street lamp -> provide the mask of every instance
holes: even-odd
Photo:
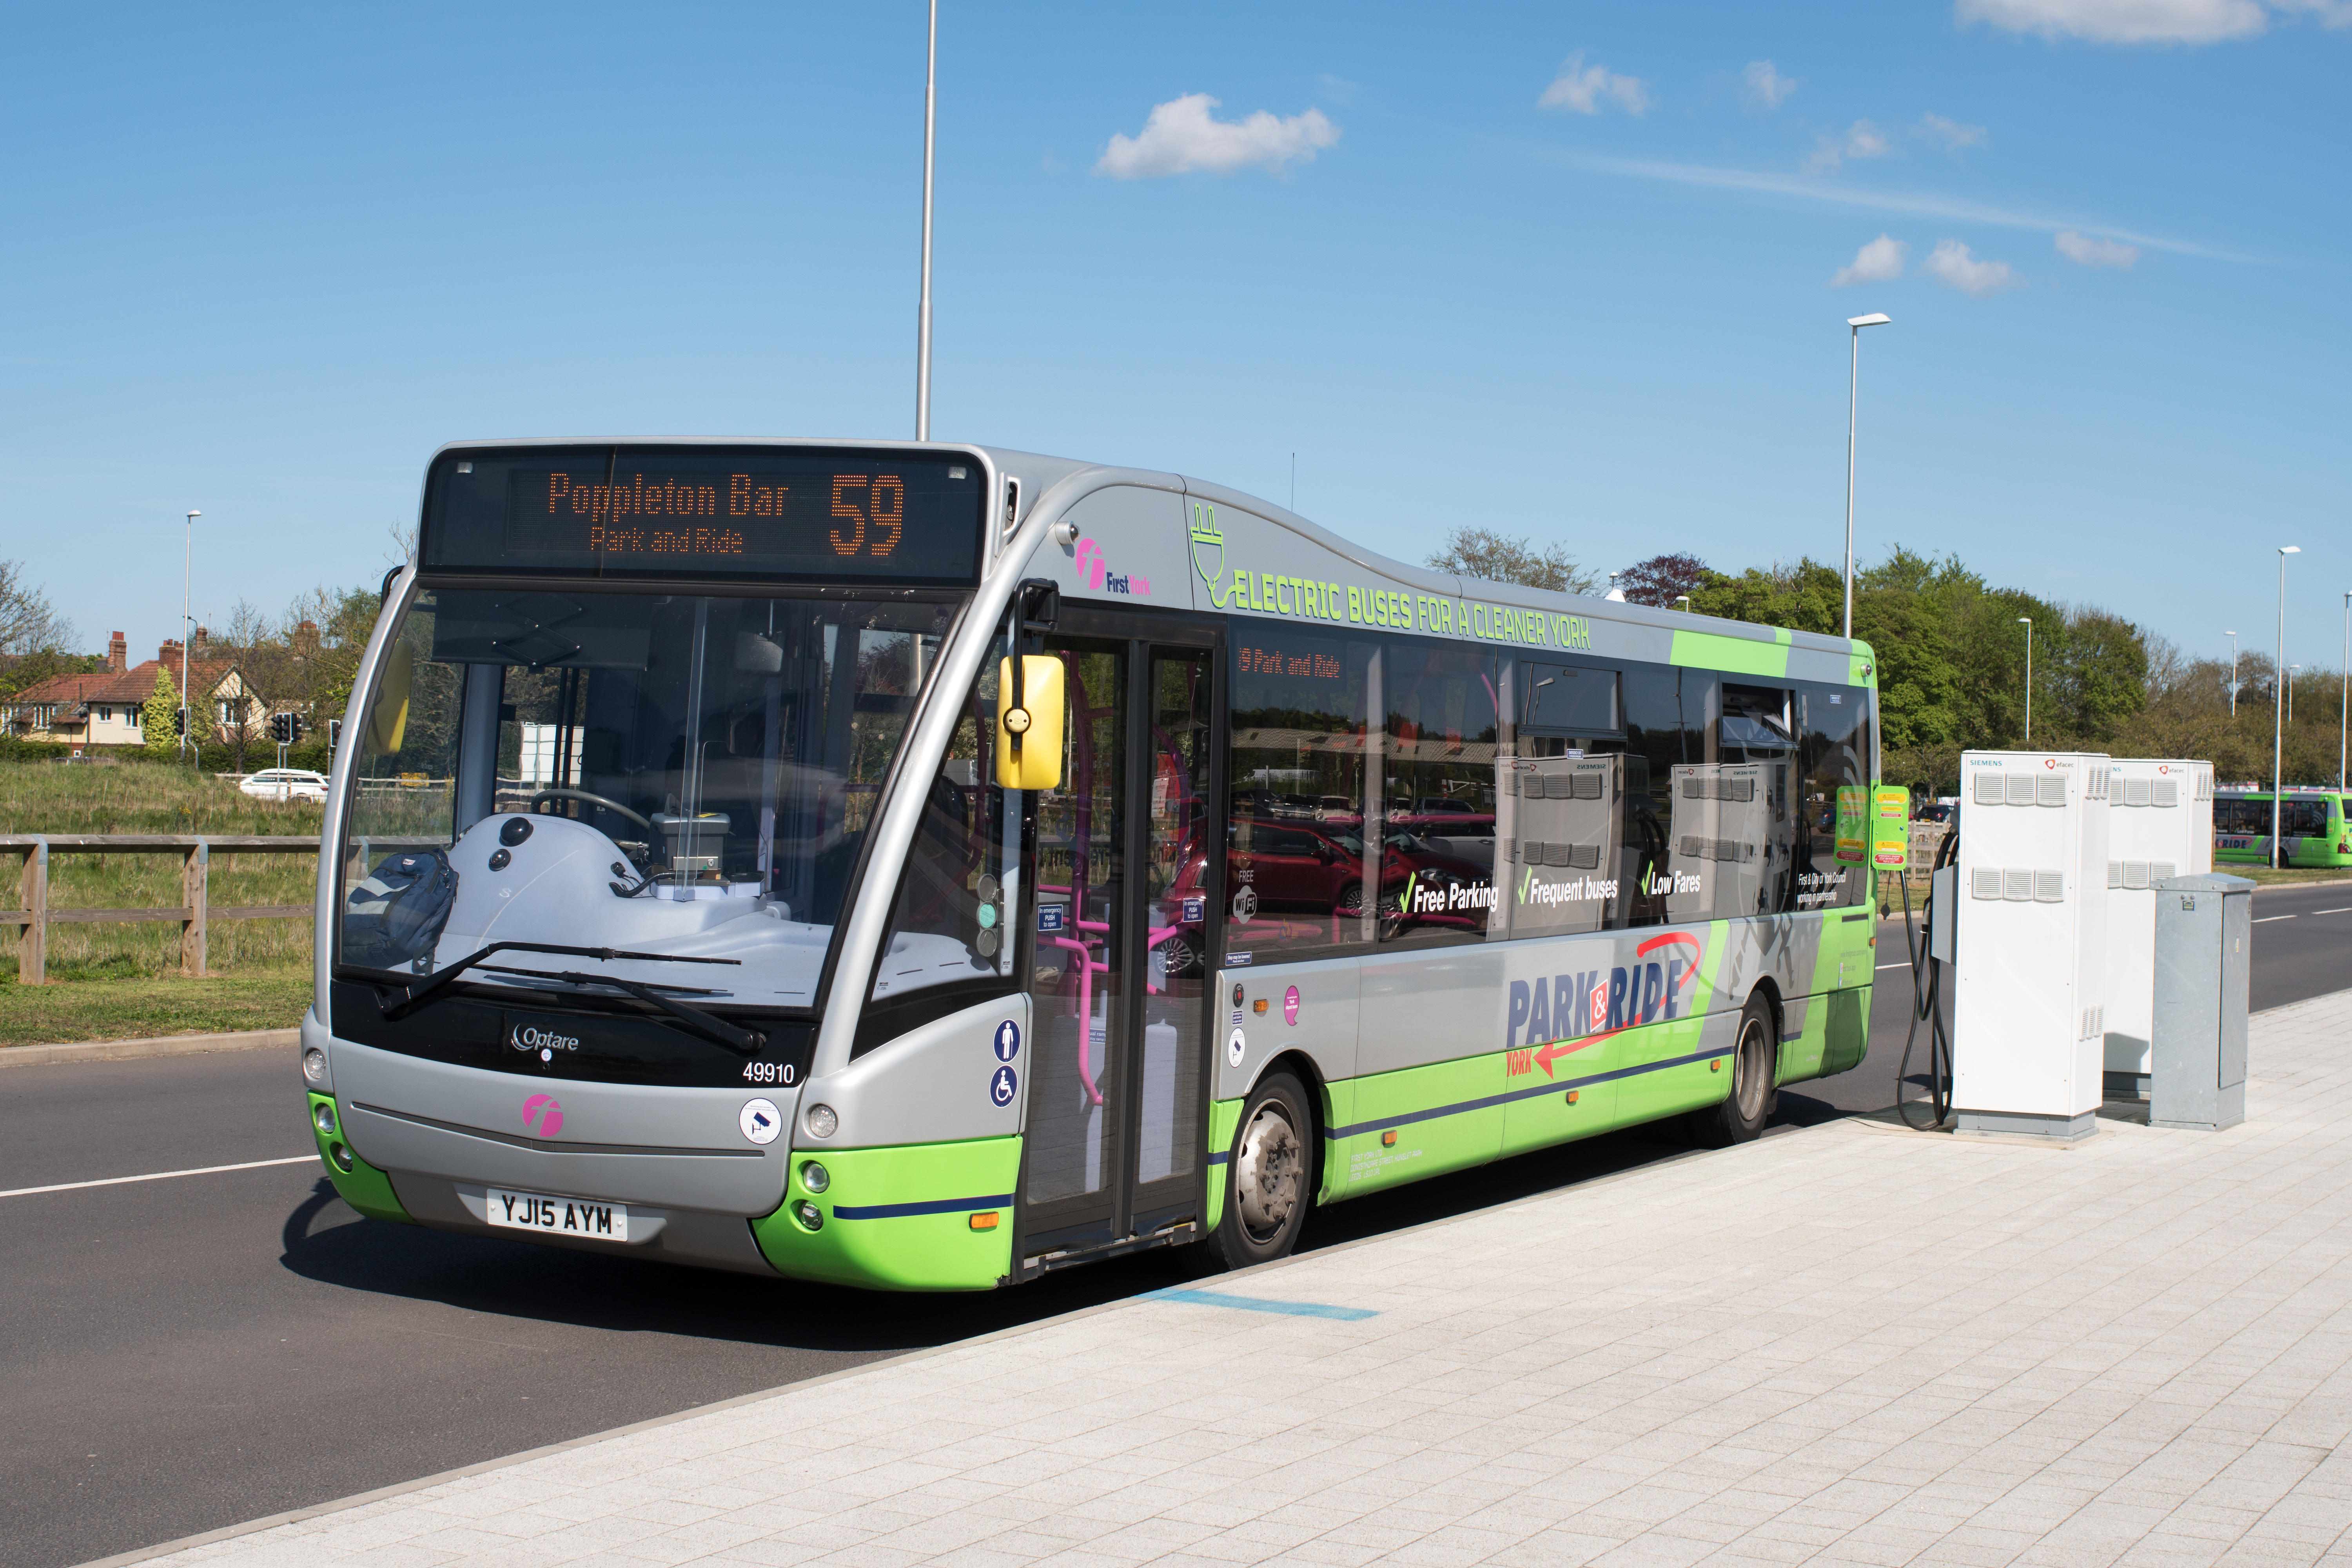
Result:
[[[2032,656],[2032,623],[2031,617],[2020,616],[2017,620],[2026,627],[2025,707],[2025,726],[2024,743],[2030,748],[2031,735]]]
[[[2229,689],[2231,716],[2234,719],[2237,695],[2239,688],[2238,674],[2239,658],[2237,639],[2238,634],[2232,630],[2224,633],[2232,642],[2232,653],[2231,668],[2231,678]],[[2347,595],[2347,601],[2352,601],[2352,595]]]
[[[925,106],[925,130],[919,324],[917,441],[927,441],[929,437],[931,329],[931,260],[932,240],[937,25],[938,0],[930,0]]]
[[[2347,740],[2352,733],[2352,591],[2345,595],[2346,613],[2345,658],[2340,692],[2342,704],[2339,721],[2339,792],[2346,788]]]
[[[183,671],[179,695],[182,716],[179,741],[179,757],[184,763],[189,737],[188,731],[193,726],[193,712],[188,689],[192,617],[190,612],[190,590],[192,579],[192,556],[193,521],[202,514],[199,510],[190,510],[185,514],[185,547],[184,554]]]
[[[1853,631],[1852,617],[1853,566],[1853,517],[1856,426],[1858,411],[1858,345],[1860,330],[1866,327],[1891,323],[1891,317],[1880,312],[1849,319],[1851,349],[1848,489],[1846,513],[1844,562],[1844,637],[1851,639]]]
[[[2278,548],[2280,578],[2274,663],[2274,749],[2273,791],[2273,818],[2270,854],[2272,868],[2278,868],[2280,861],[2280,837],[2283,816],[2283,745],[2284,692],[2275,676],[2284,668],[2284,592],[2287,557],[2301,551],[2296,545]]]

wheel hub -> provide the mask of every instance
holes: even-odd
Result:
[[[1263,1241],[1280,1232],[1300,1201],[1304,1170],[1299,1140],[1279,1107],[1270,1104],[1260,1109],[1242,1140],[1236,1163],[1235,1187],[1244,1224],[1255,1238]]]

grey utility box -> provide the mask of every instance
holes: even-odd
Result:
[[[2151,1127],[2216,1131],[2244,1121],[2252,880],[2226,875],[2200,874],[2156,879],[2150,1123]]]

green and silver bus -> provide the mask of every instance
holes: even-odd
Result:
[[[2352,811],[2347,811],[2348,795],[2336,790],[2289,788],[2283,792],[2221,789],[2214,798],[2215,863],[2272,865],[2274,805],[2281,850],[2278,864],[2284,867],[2320,868],[2352,865]]]
[[[1901,863],[1902,792],[1878,792],[1873,652],[1863,644],[1467,579],[1387,561],[1266,501],[1192,479],[965,445],[626,441],[452,444],[429,462],[415,559],[388,580],[331,781],[318,902],[316,1005],[301,1029],[308,1109],[330,1180],[363,1215],[455,1231],[880,1289],[981,1289],[1141,1248],[1193,1243],[1225,1268],[1284,1256],[1311,1206],[1669,1116],[1717,1145],[1755,1137],[1783,1085],[1848,1070],[1864,1058],[1875,945],[1872,826],[1884,816]]]

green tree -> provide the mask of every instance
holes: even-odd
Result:
[[[1482,528],[1458,527],[1449,535],[1444,547],[1426,560],[1430,567],[1481,580],[1569,593],[1590,593],[1598,583],[1594,573],[1579,565],[1562,544],[1555,543],[1538,551],[1528,538],[1513,538]]]
[[[142,708],[142,727],[147,748],[155,751],[171,751],[178,745],[179,738],[173,729],[173,715],[179,705],[179,694],[167,668],[159,662],[153,693]]]

